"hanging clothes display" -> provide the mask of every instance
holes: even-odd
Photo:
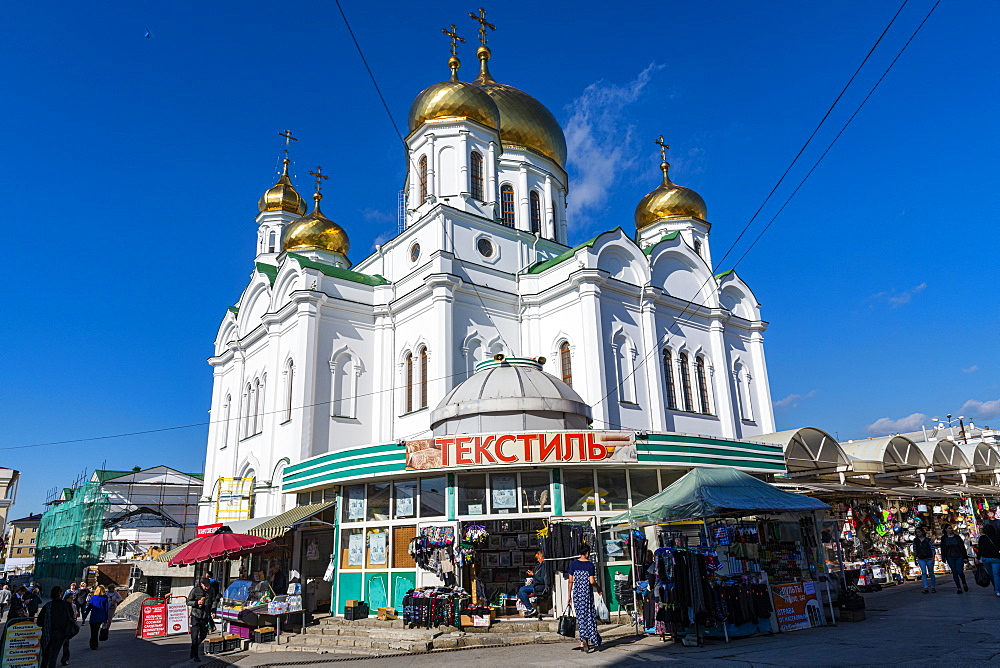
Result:
[[[442,587],[422,587],[409,590],[403,598],[403,626],[412,627],[460,626],[460,618],[463,608],[471,602],[471,597],[463,588],[455,586],[446,586]]]

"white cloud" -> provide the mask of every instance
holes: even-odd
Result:
[[[978,365],[973,365],[967,368],[963,368],[962,371],[964,373],[973,373],[979,370],[979,369]]]
[[[773,406],[780,409],[791,408],[796,408],[800,400],[814,397],[819,392],[816,390],[812,390],[805,394],[805,395],[794,393],[787,396],[782,399],[773,402]]]
[[[1000,417],[1000,399],[987,401],[969,400],[962,405],[961,412],[968,415],[982,419],[988,419]]]
[[[873,294],[866,298],[865,302],[869,304],[869,309],[874,309],[880,304],[884,303],[888,304],[890,308],[897,308],[903,305],[910,303],[914,297],[926,289],[928,283],[924,282],[908,290],[897,292],[895,290],[887,291],[883,291]]]
[[[567,217],[570,224],[578,226],[590,219],[590,214],[600,210],[607,200],[609,192],[623,170],[633,163],[637,152],[633,140],[634,126],[623,122],[626,108],[639,99],[655,71],[664,67],[652,62],[633,81],[620,85],[602,80],[592,84],[568,107],[572,113],[564,128],[568,151],[568,160],[571,176]]]
[[[921,413],[914,413],[910,415],[896,420],[886,417],[881,418],[866,427],[866,433],[871,436],[881,436],[918,430],[923,425],[928,421],[928,415]]]
[[[361,211],[362,215],[366,221],[378,223],[383,223],[394,222],[396,219],[396,215],[392,213],[369,207],[364,209]]]

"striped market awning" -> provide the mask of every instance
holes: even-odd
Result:
[[[261,524],[244,532],[250,535],[271,539],[282,536],[292,528],[333,505],[335,501],[328,501],[322,503],[300,506],[268,519]]]

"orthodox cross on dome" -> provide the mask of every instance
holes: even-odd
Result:
[[[662,135],[660,135],[658,139],[654,142],[660,147],[661,157],[661,163],[666,161],[665,155],[665,151],[671,147],[665,143]]]
[[[450,31],[447,29],[441,29],[443,33],[451,38],[451,56],[457,56],[457,42],[465,43],[465,39],[461,37],[457,34],[457,26],[453,23],[450,27]]]
[[[317,165],[316,171],[310,171],[309,174],[314,176],[316,181],[316,191],[318,194],[321,190],[322,180],[328,180],[330,176],[322,174],[321,167]]]
[[[486,10],[483,8],[479,8],[479,15],[470,12],[468,16],[480,24],[479,31],[479,38],[482,46],[487,46],[487,29],[496,31],[496,26],[495,25],[486,21]]]
[[[282,132],[280,132],[277,134],[285,139],[284,153],[286,160],[288,157],[288,149],[291,141],[298,141],[298,138],[294,137],[289,129]]]

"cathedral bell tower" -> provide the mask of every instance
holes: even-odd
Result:
[[[665,157],[665,151],[670,147],[665,144],[661,135],[656,142],[660,148],[663,179],[660,185],[644,197],[636,207],[634,217],[636,228],[636,243],[643,248],[654,245],[665,235],[678,231],[687,243],[701,256],[711,268],[712,264],[708,240],[711,225],[707,220],[707,207],[701,196],[693,190],[673,183],[669,177],[670,166]]]
[[[284,230],[287,225],[305,214],[307,207],[305,200],[301,197],[292,184],[288,172],[290,163],[287,147],[288,141],[297,141],[288,130],[278,135],[285,137],[286,144],[282,173],[276,184],[267,190],[259,200],[258,205],[259,213],[256,219],[258,226],[257,260],[273,258],[281,251],[281,240]]]

